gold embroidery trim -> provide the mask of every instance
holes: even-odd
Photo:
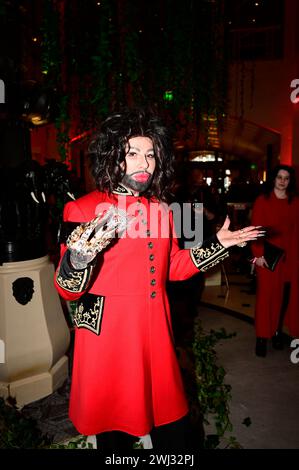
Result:
[[[211,268],[215,266],[229,256],[228,250],[218,243],[212,243],[210,247],[205,248],[201,247],[196,247],[191,249],[190,252],[191,258],[196,267],[201,271],[204,272]]]
[[[129,191],[128,189],[121,185],[118,185],[116,189],[112,191],[114,193],[112,194],[123,195],[133,195],[133,192]]]
[[[66,290],[70,292],[75,292],[73,293],[81,292],[83,291],[87,281],[91,272],[91,268],[87,268],[83,271],[71,271],[69,274],[69,279],[64,278],[59,274],[57,275],[56,280],[59,286]]]
[[[85,328],[98,335],[100,331],[100,327],[103,310],[104,297],[99,296],[91,309],[86,310],[83,302],[78,303],[75,313],[74,318],[75,325],[79,328]]]

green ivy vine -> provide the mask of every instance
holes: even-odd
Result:
[[[65,0],[61,2],[54,0],[42,0],[43,10],[41,57],[41,66],[46,84],[57,90],[57,115],[58,143],[63,160],[70,132],[83,132],[94,127],[96,123],[114,109],[127,105],[152,106],[175,127],[191,122],[200,133],[207,133],[207,116],[214,116],[220,129],[224,118],[227,102],[228,49],[222,0],[204,1],[153,0],[147,3],[136,0],[105,0],[87,3],[83,0]],[[75,108],[77,117],[72,116]],[[171,95],[170,101],[164,98]]]
[[[211,330],[209,334],[204,332],[200,319],[197,317],[194,327],[194,339],[192,347],[195,361],[195,377],[197,389],[197,397],[204,424],[210,424],[211,417],[214,422],[216,432],[205,436],[204,445],[205,448],[215,448],[225,441],[227,446],[231,448],[239,448],[239,444],[234,436],[226,437],[227,433],[232,433],[233,427],[230,418],[230,413],[229,404],[232,398],[231,391],[231,385],[225,383],[225,370],[218,362],[217,354],[215,350],[215,346],[220,340],[227,339],[234,337],[236,333],[228,333],[222,328],[218,331]]]

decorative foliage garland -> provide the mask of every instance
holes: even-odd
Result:
[[[228,63],[223,8],[224,0],[200,1],[154,0],[150,3],[137,0],[106,0],[86,2],[82,0],[43,0],[43,15],[42,68],[46,79],[58,92],[59,100],[57,125],[60,130],[59,142],[63,151],[70,129],[76,127],[76,131],[82,132],[92,127],[113,109],[126,105],[151,106],[169,118],[174,126],[192,122],[200,133],[204,132],[211,116],[220,127],[226,108]],[[75,122],[73,109],[77,110],[79,122]]]
[[[112,36],[113,32],[112,23],[113,14],[112,7],[112,3],[108,0],[103,0],[101,3],[101,13],[99,21],[99,34],[96,40],[95,48],[92,57],[92,97],[91,102],[96,108],[96,117],[103,117],[109,112],[110,108],[111,97],[110,78],[112,81],[114,77],[110,76],[113,62],[113,46]]]
[[[57,137],[58,149],[62,159],[65,160],[66,156],[66,147],[69,140],[70,117],[69,114],[69,96],[67,92],[67,86],[65,82],[65,77],[63,73],[63,68],[65,68],[65,60],[64,51],[61,45],[61,32],[64,27],[59,9],[59,1],[53,0],[44,0],[43,7],[44,11],[43,20],[41,28],[42,40],[41,67],[45,78],[45,82],[49,88],[51,87],[56,93],[56,111],[55,126],[57,130]]]

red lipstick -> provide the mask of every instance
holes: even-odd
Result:
[[[144,182],[148,181],[148,180],[150,176],[148,173],[137,173],[133,175],[133,179],[139,182]]]

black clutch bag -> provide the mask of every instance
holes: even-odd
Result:
[[[267,263],[268,267],[271,271],[274,271],[277,264],[284,254],[285,253],[283,249],[265,240],[264,243],[264,257]]]

